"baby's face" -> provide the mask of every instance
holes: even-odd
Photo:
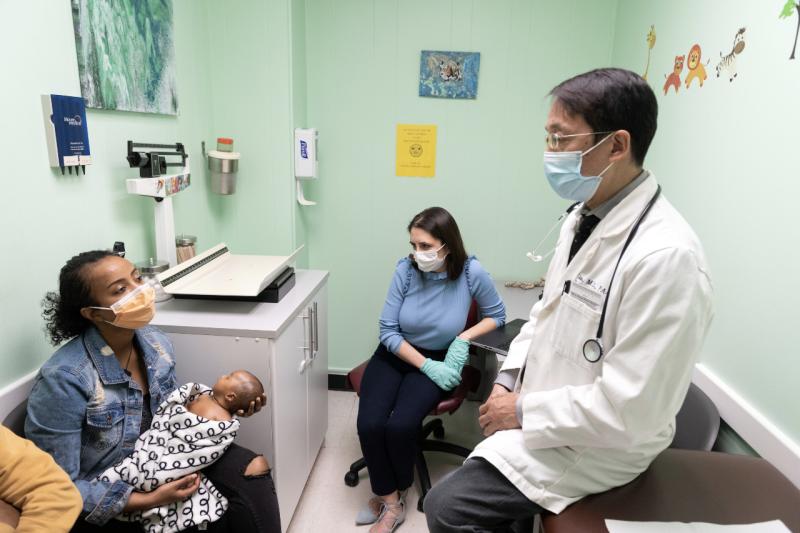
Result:
[[[242,380],[238,371],[236,371],[223,375],[219,377],[213,388],[214,393],[224,397],[229,392],[233,392],[238,395],[242,388]]]
[[[216,398],[225,398],[229,402],[227,405],[233,412],[248,405],[264,392],[261,384],[257,378],[248,372],[240,370],[221,376],[213,387],[213,392]]]

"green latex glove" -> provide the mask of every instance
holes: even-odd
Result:
[[[461,381],[460,373],[448,366],[443,362],[427,359],[420,370],[434,382],[438,386],[445,391],[449,391],[456,387]]]
[[[469,356],[469,349],[470,343],[463,339],[456,337],[449,346],[444,362],[447,366],[456,370],[459,374],[467,361]]]

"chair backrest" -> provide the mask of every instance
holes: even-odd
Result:
[[[24,438],[24,426],[26,417],[27,403],[27,399],[26,399],[11,410],[2,422],[2,424],[8,428],[17,435]]]
[[[28,396],[32,388],[37,371],[33,371],[10,384],[0,389],[0,422],[19,436],[23,436],[27,405]]]
[[[473,299],[470,307],[464,329],[468,329],[477,324],[480,320],[478,306],[477,301]]]
[[[718,410],[710,398],[695,384],[691,383],[683,404],[676,418],[676,432],[670,448],[711,451],[717,437],[720,425],[720,418]]]

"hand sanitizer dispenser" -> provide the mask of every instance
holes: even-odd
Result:
[[[301,180],[318,179],[317,145],[318,133],[316,129],[312,128],[306,129],[296,128],[294,138],[294,159],[295,175],[297,191],[297,202],[304,206],[316,205],[316,202],[306,200],[304,196]]]

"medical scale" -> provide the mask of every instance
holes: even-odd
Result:
[[[177,264],[177,254],[175,244],[174,213],[172,196],[188,188],[191,182],[189,158],[182,143],[167,144],[139,143],[128,140],[126,160],[131,168],[138,168],[140,177],[126,180],[127,193],[152,197],[156,201],[155,210],[156,259],[168,262],[171,267]],[[169,172],[170,167],[177,168],[178,172]]]
[[[195,257],[165,271],[156,276],[167,293],[179,298],[214,299],[257,301],[275,301],[276,295],[279,299],[294,285],[294,273],[290,266],[304,246],[302,246],[287,256],[233,255],[225,243],[221,243]],[[278,283],[271,285],[276,279]]]

